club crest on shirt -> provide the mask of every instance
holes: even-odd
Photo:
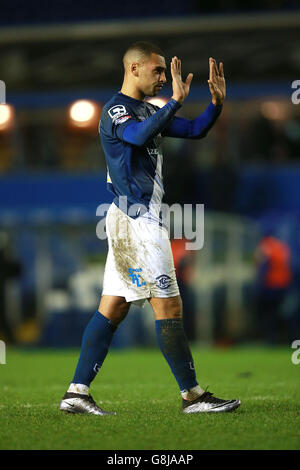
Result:
[[[171,282],[171,278],[167,275],[163,275],[165,274],[158,276],[156,279],[156,286],[161,289],[166,289],[170,286]]]
[[[108,110],[108,113],[112,120],[114,122],[122,116],[128,114],[126,109],[125,106],[120,104],[121,105],[116,105],[112,107]]]

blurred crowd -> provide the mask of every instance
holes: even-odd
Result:
[[[255,252],[256,273],[255,292],[255,321],[257,333],[260,338],[268,344],[273,345],[280,343],[284,343],[287,338],[291,342],[300,332],[300,318],[299,273],[293,267],[290,247],[287,243],[277,238],[270,234],[266,234],[260,241]]]
[[[248,320],[237,335],[232,328],[228,326],[228,303],[225,299],[229,292],[223,289],[222,281],[216,284],[212,296],[213,308],[210,314],[212,327],[210,341],[217,346],[227,347],[236,344],[256,342],[271,346],[291,344],[293,340],[300,337],[300,272],[299,265],[295,264],[289,244],[267,230],[260,238],[249,262],[255,267],[252,278],[244,284],[248,291],[239,307],[241,318],[238,323]],[[105,265],[97,265],[76,270],[65,279],[63,285],[58,286],[54,278],[51,289],[45,292],[44,305],[45,310],[42,318],[37,317],[36,297],[21,289],[18,316],[13,310],[16,304],[10,296],[19,290],[10,293],[12,283],[20,288],[26,274],[26,266],[16,253],[12,240],[5,231],[1,231],[0,239],[0,338],[8,343],[37,344],[48,346],[76,346],[93,304],[96,305],[101,289],[100,274]],[[197,292],[197,252],[186,250],[186,239],[171,239],[171,244],[178,283],[184,307],[183,312],[184,329],[190,342],[198,342],[199,318],[206,314],[199,305],[199,292]],[[121,341],[126,346],[151,344],[148,333],[145,329],[145,312],[132,312],[127,334]],[[205,276],[209,266],[203,266],[200,276]],[[134,338],[135,344],[130,344],[130,339]]]
[[[211,133],[209,141],[204,140],[192,145],[185,142],[175,143],[168,139],[165,144],[166,154],[172,154],[173,158],[168,159],[168,173],[175,173],[181,161],[180,156],[183,150],[188,153],[186,172],[192,167],[201,168],[210,167],[216,169],[215,179],[219,187],[218,171],[227,171],[227,178],[232,178],[231,169],[246,162],[271,164],[300,162],[300,112],[297,106],[279,100],[277,101],[258,102],[245,114],[243,103],[226,104],[221,119]],[[23,109],[14,115],[14,123],[8,128],[0,129],[0,172],[48,170],[81,171],[105,170],[105,160],[98,137],[97,126],[77,128],[69,124],[67,117],[67,111],[63,109],[54,111],[44,110],[35,111]],[[185,107],[185,116],[191,116],[194,112],[190,113],[188,103]],[[199,110],[205,109],[205,103],[199,103]]]
[[[248,161],[260,161],[268,163],[293,162],[299,162],[300,148],[300,113],[295,105],[294,113],[290,115],[286,115],[284,105],[280,105],[275,103],[265,103],[260,112],[249,122],[245,126],[241,141],[241,149],[240,154],[242,158]]]

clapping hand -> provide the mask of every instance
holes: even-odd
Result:
[[[218,70],[216,60],[210,57],[209,60],[209,78],[208,82],[210,91],[212,96],[212,103],[215,105],[221,105],[226,97],[226,87],[223,68],[223,64],[224,63],[220,62]]]

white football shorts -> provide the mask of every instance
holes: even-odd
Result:
[[[148,298],[155,297],[166,298],[179,295],[170,241],[167,230],[156,221],[149,219],[146,214],[136,219],[131,218],[119,209],[113,202],[107,213],[106,220],[106,231],[108,239],[108,252],[104,274],[102,295],[109,295],[125,297],[126,301],[142,306]]]

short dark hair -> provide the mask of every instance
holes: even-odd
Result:
[[[147,56],[149,56],[153,53],[157,54],[164,57],[164,53],[159,46],[156,45],[150,42],[144,41],[139,41],[130,45],[125,52],[123,58],[129,51],[134,50],[138,51]]]

